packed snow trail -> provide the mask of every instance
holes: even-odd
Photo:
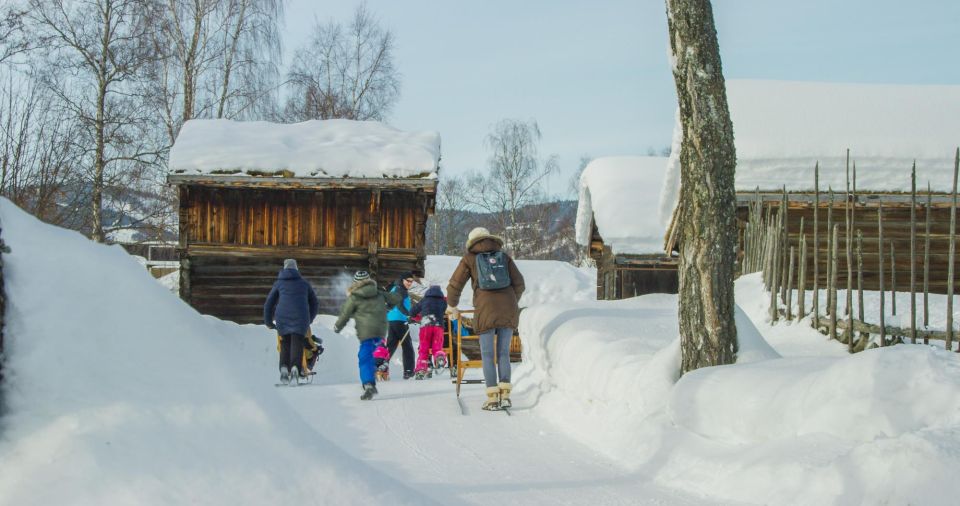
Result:
[[[380,394],[371,401],[359,401],[360,384],[325,385],[321,388],[290,387],[279,391],[313,428],[353,457],[371,464],[385,475],[443,503],[460,504],[643,505],[697,505],[714,503],[652,484],[641,475],[631,473],[608,459],[553,429],[550,424],[530,411],[528,398],[516,397],[511,415],[480,410],[483,397],[483,385],[463,385],[461,394],[467,409],[466,416],[461,415],[449,374],[443,373],[425,380],[393,380],[378,384]]]

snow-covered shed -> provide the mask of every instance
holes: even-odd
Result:
[[[589,256],[597,263],[597,298],[606,300],[626,298],[649,293],[677,293],[676,258],[664,252],[663,241],[664,227],[659,215],[660,195],[667,161],[665,157],[624,156],[599,158],[590,162],[581,175],[576,225],[576,239],[578,244],[587,249]]]
[[[369,270],[383,282],[405,271],[423,272],[425,253],[425,222],[434,209],[440,156],[440,136],[435,132],[404,132],[374,121],[331,120],[284,124],[222,120],[192,120],[184,124],[169,156],[168,182],[177,186],[179,205],[180,296],[201,312],[238,322],[256,322],[262,320],[262,305],[284,258],[295,258],[303,275],[314,285],[320,297],[321,312],[335,313],[343,299],[346,275],[360,269]]]
[[[819,210],[819,239],[821,287],[825,281],[827,215],[830,188],[835,194],[832,213],[840,227],[840,252],[845,248],[843,217],[847,198],[854,201],[854,229],[864,233],[864,287],[876,289],[877,281],[877,207],[883,205],[884,243],[891,241],[897,253],[898,272],[909,272],[909,225],[911,202],[911,166],[916,163],[918,242],[922,248],[927,212],[931,222],[931,291],[944,292],[947,275],[947,235],[955,152],[960,142],[960,86],[940,85],[882,85],[750,80],[728,80],[727,97],[734,130],[737,159],[735,178],[741,246],[750,203],[758,197],[778,211],[784,187],[787,193],[790,244],[798,247],[800,222],[803,217],[805,233],[811,245],[815,210]],[[664,215],[674,213],[679,191],[679,142],[675,139],[664,188]],[[848,148],[851,173],[856,169],[856,193],[847,196],[847,152]],[[667,236],[667,249],[674,249],[677,229],[671,221]],[[819,207],[816,207],[814,168],[819,163]],[[840,255],[838,277],[846,278],[845,255]],[[812,281],[812,265],[808,265],[808,287]],[[928,182],[931,205],[927,208]]]

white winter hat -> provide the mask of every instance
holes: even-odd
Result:
[[[289,258],[284,260],[283,268],[285,269],[289,269],[298,270],[298,268],[296,260],[292,258]]]
[[[467,249],[468,249],[481,240],[489,238],[499,243],[502,248],[503,242],[502,238],[491,234],[487,228],[483,227],[476,227],[469,232],[466,244]]]

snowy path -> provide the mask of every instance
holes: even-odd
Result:
[[[551,428],[550,423],[526,410],[523,397],[516,399],[512,414],[481,411],[482,385],[464,385],[462,393],[467,410],[467,416],[461,415],[449,377],[435,377],[424,381],[394,380],[379,384],[380,395],[371,402],[359,402],[360,387],[354,384],[329,385],[279,389],[281,396],[290,402],[309,424],[352,456],[368,462],[388,475],[444,503],[489,504],[506,500],[516,504],[684,505],[709,504],[700,498],[680,494],[649,483],[644,477],[621,468],[597,453]]]

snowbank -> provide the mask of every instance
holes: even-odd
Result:
[[[440,138],[437,132],[404,132],[375,121],[329,120],[315,120],[292,124],[281,124],[258,121],[246,122],[221,120],[190,120],[184,124],[170,152],[169,169],[170,174],[227,174],[233,171],[239,175],[259,175],[250,172],[266,172],[270,174],[286,169],[298,177],[335,177],[370,178],[394,177],[411,178],[435,177],[440,158]]]
[[[327,504],[390,503],[422,504],[431,501],[388,478],[363,461],[354,459],[300,418],[273,388],[275,362],[268,379],[241,366],[253,357],[276,357],[274,335],[262,327],[225,324],[197,313],[171,294],[118,246],[108,247],[92,243],[78,234],[42,224],[4,199],[0,199],[4,239],[13,252],[3,255],[7,300],[3,394],[6,410],[0,420],[0,463],[0,502],[7,504],[303,504],[319,500]],[[330,335],[330,347],[339,346]]]
[[[520,331],[524,339],[524,361],[515,372],[516,391],[531,402],[536,413],[577,439],[661,484],[730,503],[773,504],[952,504],[960,488],[947,472],[960,464],[960,367],[956,354],[921,346],[896,346],[850,356],[807,326],[783,324],[758,328],[738,307],[737,324],[740,349],[737,365],[701,369],[678,378],[680,352],[677,334],[676,295],[650,295],[626,300],[535,307],[522,314]],[[750,276],[747,288],[737,285],[737,301],[752,308],[765,298]],[[783,357],[769,346],[760,331],[776,336],[781,350],[803,354]]]

